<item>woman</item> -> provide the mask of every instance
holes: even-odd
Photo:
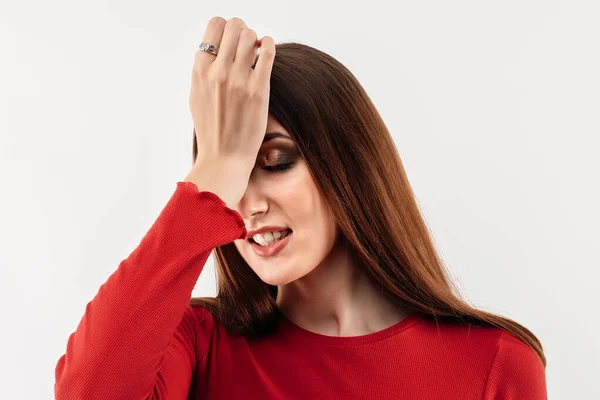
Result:
[[[352,74],[333,58],[313,48],[293,43],[275,45],[268,35],[259,40],[240,18],[210,20],[195,61],[189,102],[194,124],[193,166],[137,248],[119,266],[87,306],[84,315],[56,366],[56,399],[534,399],[546,399],[545,359],[540,342],[528,329],[507,318],[476,309],[461,299],[434,247],[389,132],[365,92]],[[215,250],[219,285],[217,298],[189,298],[211,250]]]

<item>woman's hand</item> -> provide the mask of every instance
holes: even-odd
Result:
[[[198,49],[195,58],[189,102],[193,120],[198,150],[198,154],[194,167],[185,180],[196,183],[200,191],[205,190],[213,192],[221,197],[229,207],[235,206],[245,193],[252,170],[266,130],[270,87],[270,77],[275,54],[275,43],[268,35],[257,41],[256,32],[248,28],[240,18],[232,18],[228,21],[220,17],[214,17],[209,21],[203,41],[218,47],[218,56]],[[260,57],[256,60],[258,47],[260,47]]]

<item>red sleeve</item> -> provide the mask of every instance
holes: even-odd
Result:
[[[547,400],[546,378],[544,365],[536,352],[526,343],[509,333],[503,331],[499,340],[497,352],[488,376],[486,388],[484,395],[484,400]]]
[[[210,253],[214,248],[245,237],[247,233],[243,219],[236,211],[229,208],[216,194],[206,191],[198,192],[198,187],[192,182],[177,182],[177,186],[172,196],[154,223],[133,252],[121,262],[115,272],[100,287],[97,294],[87,305],[77,328],[68,338],[66,352],[59,358],[55,368],[55,383],[54,390],[56,399],[186,399],[196,363],[196,353],[203,354],[203,349],[196,349],[196,343],[206,343],[206,339],[196,341],[197,323],[189,303],[192,291]]]

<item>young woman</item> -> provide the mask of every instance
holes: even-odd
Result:
[[[194,124],[193,165],[137,248],[121,262],[90,303],[56,366],[56,399],[514,399],[546,400],[545,359],[541,344],[529,330],[512,320],[474,308],[461,298],[436,251],[389,132],[361,85],[343,65],[317,49],[295,43],[274,44],[272,37],[258,38],[240,18],[210,20],[193,68],[190,107]],[[189,298],[210,253],[214,251],[218,276],[217,298]]]

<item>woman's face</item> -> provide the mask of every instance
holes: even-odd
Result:
[[[258,229],[264,226],[275,226],[293,229],[287,244],[278,254],[271,256],[261,256],[254,251],[253,245],[249,240],[241,239],[234,241],[236,248],[247,263],[264,282],[273,285],[283,285],[296,280],[309,273],[327,257],[334,245],[338,230],[328,206],[318,190],[305,162],[290,135],[269,112],[265,141],[259,151],[255,167],[251,174],[246,192],[235,208],[243,218],[248,231]],[[284,137],[272,137],[274,132],[282,133]],[[278,171],[273,168],[279,165],[283,169]]]

